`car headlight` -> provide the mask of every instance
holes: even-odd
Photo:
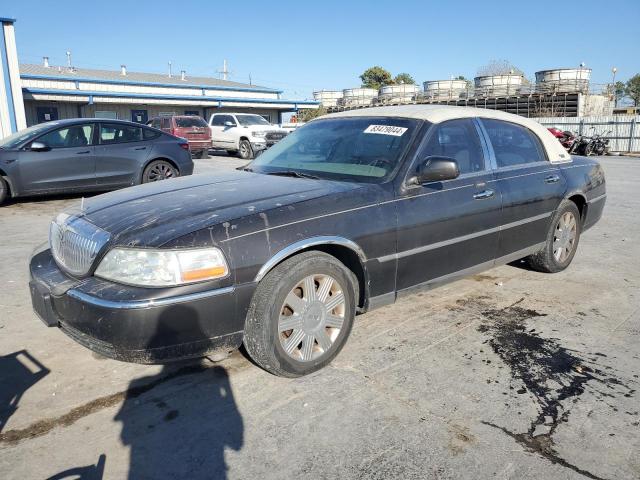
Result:
[[[105,255],[95,272],[96,276],[116,282],[133,285],[156,287],[173,286],[226,277],[229,272],[228,266],[222,253],[218,248],[208,248],[177,250],[162,250],[131,248],[114,248]]]
[[[265,137],[265,136],[267,132],[263,131],[254,131],[253,133],[252,131],[252,136],[256,137],[260,137],[261,138]]]

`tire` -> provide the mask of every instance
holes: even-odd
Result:
[[[180,176],[178,171],[170,162],[163,160],[154,160],[144,170],[142,178],[142,183],[147,183],[164,180]]]
[[[247,316],[243,343],[251,358],[261,367],[275,375],[292,378],[309,374],[322,368],[331,362],[344,346],[351,331],[355,314],[357,281],[353,273],[334,257],[321,252],[312,251],[302,253],[284,261],[265,276],[256,288]],[[313,294],[306,294],[309,278],[313,283],[309,290]],[[329,305],[338,302],[336,308]],[[287,331],[282,329],[291,326]]]
[[[208,158],[208,152],[207,150],[203,150],[199,152],[198,151],[197,158],[199,159],[203,159]]]
[[[6,201],[9,196],[9,187],[7,182],[1,176],[0,178],[0,205],[1,205]]]
[[[526,258],[531,268],[538,271],[548,273],[556,273],[564,270],[570,265],[577,250],[582,227],[580,213],[575,203],[569,200],[563,200],[554,215],[551,223],[544,248],[539,252]],[[563,227],[570,216],[574,219],[573,227]],[[571,232],[562,237],[562,231],[564,230]],[[560,248],[564,248],[564,252],[560,253]],[[573,240],[569,239],[573,236]]]
[[[250,142],[247,140],[241,140],[239,145],[239,149],[238,152],[241,159],[248,160],[253,159],[254,155]]]

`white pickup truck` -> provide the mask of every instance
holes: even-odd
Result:
[[[237,154],[244,159],[250,159],[287,135],[287,131],[271,124],[261,116],[256,114],[236,113],[218,113],[211,115],[209,121],[212,137],[212,148],[226,150],[230,154]]]

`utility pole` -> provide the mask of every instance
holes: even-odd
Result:
[[[67,61],[67,65],[69,70],[71,70],[72,66],[71,59],[71,53],[70,51],[66,51]]]
[[[168,63],[168,75],[171,79],[172,75],[172,63],[170,60]]]
[[[223,75],[223,80],[227,80],[228,78],[228,74],[230,73],[227,67],[227,61],[226,58],[223,62],[223,69],[220,71],[217,72]]]
[[[612,88],[614,99],[614,108],[618,107],[617,106],[617,97],[616,84],[615,79],[617,71],[617,68],[614,66],[612,69]]]

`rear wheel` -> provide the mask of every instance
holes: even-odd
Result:
[[[526,258],[531,267],[536,270],[548,273],[557,273],[567,268],[571,262],[576,252],[581,232],[581,228],[580,213],[575,203],[569,200],[564,200],[560,205],[553,217],[544,248],[539,252]]]
[[[8,184],[1,176],[0,178],[0,205],[1,205],[5,202],[9,195],[9,189]]]
[[[241,140],[239,146],[239,154],[241,158],[247,160],[252,159],[254,154],[250,143],[248,140]]]
[[[179,175],[177,169],[170,163],[164,160],[154,160],[144,170],[142,179],[143,183],[147,183],[164,180],[176,177]]]
[[[208,152],[207,150],[203,150],[199,152],[198,151],[197,158],[202,159],[208,158]]]
[[[355,279],[352,273],[334,257],[321,252],[305,252],[285,261],[273,269],[260,283],[254,295],[246,320],[244,343],[247,351],[256,363],[266,370],[278,376],[297,377],[311,373],[322,368],[331,362],[344,346],[351,330],[355,313]]]

